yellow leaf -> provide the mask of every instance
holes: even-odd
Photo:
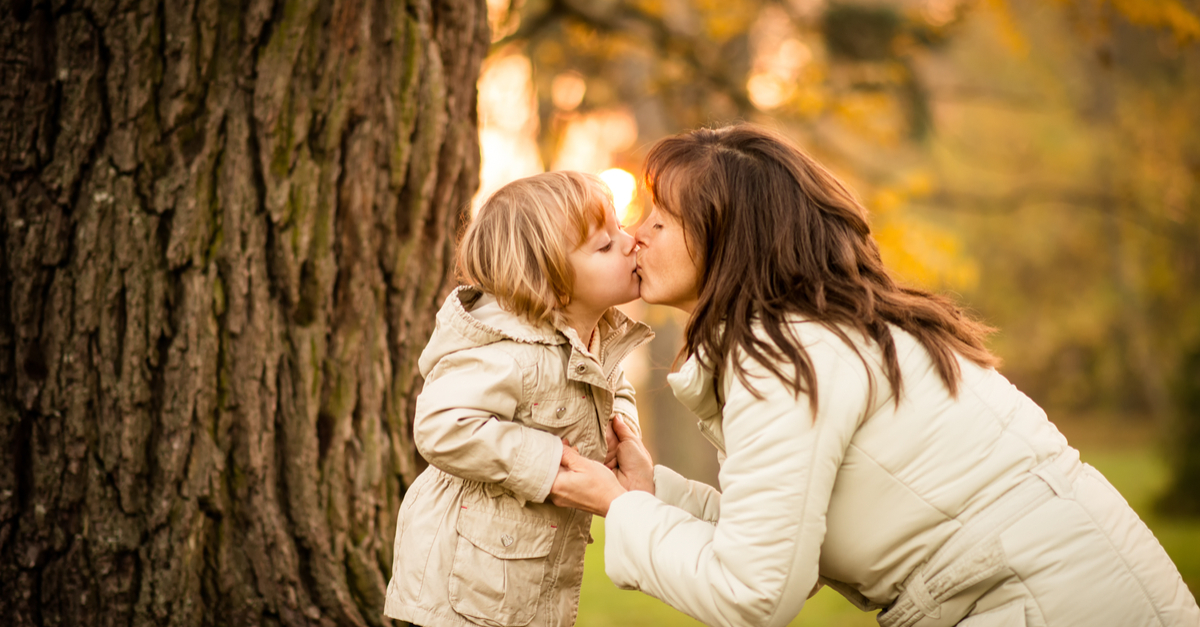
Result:
[[[1200,39],[1200,19],[1177,0],[1113,0],[1113,6],[1133,24],[1137,25],[1168,28],[1182,41],[1195,40]]]
[[[986,0],[986,4],[992,11],[995,17],[1001,40],[1012,53],[1020,57],[1025,57],[1029,51],[1029,43],[1020,31],[1007,0]]]

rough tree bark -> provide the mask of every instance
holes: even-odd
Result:
[[[475,81],[489,41],[483,0],[0,0],[0,616],[6,625],[380,625],[397,509],[405,487],[421,468],[409,436],[413,397],[420,383],[414,362],[433,325],[432,314],[450,282],[453,237],[478,181]]]

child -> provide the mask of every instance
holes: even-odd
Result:
[[[489,198],[463,236],[458,253],[459,274],[469,285],[453,291],[437,316],[436,328],[418,363],[426,383],[417,400],[414,433],[417,449],[432,464],[408,489],[398,516],[392,579],[387,592],[385,615],[426,627],[491,626],[569,626],[575,622],[591,515],[546,502],[567,441],[585,457],[602,461],[615,441],[609,421],[616,411],[636,430],[634,393],[620,366],[621,360],[653,335],[644,324],[633,322],[612,307],[638,298],[639,288],[633,238],[620,229],[606,186],[596,177],[573,172],[550,172],[511,182]]]

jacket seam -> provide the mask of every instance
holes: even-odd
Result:
[[[417,490],[412,492],[413,500],[414,504],[421,494],[427,490],[431,477],[427,477],[425,482],[420,485]],[[409,520],[405,520],[402,525],[398,520],[398,528],[397,537],[405,532],[411,524]],[[403,501],[408,495],[407,490],[402,499],[402,504],[403,506]],[[418,481],[414,480],[414,484]],[[418,475],[418,480],[421,478]]]
[[[805,531],[805,520],[812,496],[812,484],[815,474],[813,470],[816,464],[816,455],[810,457],[806,466],[807,472],[803,498],[795,527],[796,533],[789,535],[793,539],[788,567],[780,589],[780,595],[773,601],[773,606],[767,616],[768,623],[777,617],[782,604],[783,594],[796,574],[794,566],[796,561],[796,555],[802,544],[801,537]],[[854,375],[860,385],[865,383],[863,373],[858,369],[868,370],[865,359],[857,363],[849,359],[838,350],[839,346],[825,338],[817,337],[812,344],[805,346],[806,350],[818,344],[825,344],[839,360],[845,364]],[[864,403],[864,409],[857,417],[854,432],[858,430],[867,417],[870,407],[869,403]],[[826,434],[824,429],[818,429],[813,445],[813,451],[819,451]],[[722,386],[728,399],[736,377],[732,377],[727,370],[726,378],[729,383]],[[819,410],[813,417],[814,424],[820,416]],[[853,446],[853,433],[847,446]],[[723,407],[721,421],[725,420]],[[768,375],[768,378],[778,378]]]
[[[882,370],[884,364],[877,359],[874,352],[855,344],[853,336],[841,337],[822,322],[808,319],[793,321],[791,331],[806,351],[821,345],[827,346],[839,360],[849,367],[855,374],[864,388],[864,392],[873,392],[869,397],[864,394],[864,408],[857,425],[860,426],[880,408],[886,406],[887,402],[901,392],[888,386],[889,393],[880,398],[880,389],[871,367],[872,363]],[[804,343],[795,326],[805,324],[815,325],[817,333],[811,334],[810,343]],[[849,359],[849,356],[843,353],[843,348],[848,349],[857,357],[857,361]],[[861,336],[864,344],[877,345],[872,338]],[[903,355],[906,360],[915,350],[914,346]],[[895,325],[888,325],[888,333],[894,333]],[[902,363],[898,354],[897,363]]]
[[[414,604],[400,604],[401,609],[411,609],[421,611],[421,612],[452,621],[457,624],[463,625],[464,624],[468,625],[474,623],[464,618],[465,617],[452,611],[448,612],[439,611],[435,609],[431,609],[418,603]],[[389,615],[388,617],[394,620],[405,620],[403,619],[398,619]]]
[[[1015,438],[1022,443],[1033,459],[1040,461],[1037,448],[1035,448],[1032,442],[1024,434],[1018,433],[1010,429],[1010,427],[1015,417],[1006,422],[1003,420],[1003,416],[978,392],[975,385],[964,386],[986,411],[999,426],[1002,435],[1009,435]],[[1008,412],[1012,415],[1016,412]]]
[[[434,537],[430,543],[430,549],[426,554],[424,563],[420,569],[421,577],[420,582],[414,598],[415,603],[419,603],[424,590],[430,562],[434,551],[437,545],[438,535],[446,532],[449,527],[447,523],[449,517],[452,510],[448,510],[443,513],[441,523],[437,527],[438,532],[434,534]],[[462,488],[460,485],[458,493],[458,502],[461,503],[462,493]],[[451,531],[456,537],[458,534],[456,525]],[[455,543],[457,546],[457,537]]]
[[[1013,571],[1016,578],[1025,589],[1027,594],[1025,598],[1032,600],[1040,616],[1043,625],[1048,625],[1045,612],[1037,596],[1019,572]]]
[[[514,472],[519,469],[523,472],[526,467],[533,467],[528,460],[531,446],[528,439],[528,434],[523,434],[522,444],[517,451],[517,458],[512,468]],[[522,493],[517,495],[525,500],[526,487],[520,477],[516,477],[517,481],[510,482],[516,473],[510,471],[504,480],[499,484],[503,487],[507,487],[515,492],[514,487],[518,487]],[[530,429],[534,428],[526,425],[521,425],[521,428]],[[523,484],[518,486],[515,484]]]
[[[839,351],[834,352],[842,362],[849,367],[859,380],[865,391],[874,391],[873,398],[864,398],[864,407],[855,426],[855,433],[878,408],[885,406],[887,401],[895,396],[897,392],[893,390],[883,400],[883,405],[877,397],[878,389],[874,384],[875,379],[867,362],[866,356],[861,354],[857,347],[850,347],[858,353],[860,360],[857,364]]]
[[[889,469],[872,456],[864,449],[860,447],[852,441],[849,446],[859,452],[886,475],[891,480],[902,487],[928,507],[943,516],[948,521],[953,521],[960,522],[957,515],[952,515],[943,510],[939,507],[932,503],[925,497],[905,481],[898,477]]]
[[[809,459],[808,470],[804,495],[796,526],[796,533],[788,535],[794,539],[791,548],[791,553],[785,577],[773,607],[767,618],[769,622],[775,619],[781,607],[784,593],[789,589],[789,585],[797,569],[793,567],[796,561],[796,554],[800,549],[802,542],[800,537],[804,535],[805,527],[805,517],[810,505],[810,500],[812,496],[812,484],[814,476],[813,468],[815,464],[815,456]],[[818,451],[820,442],[824,439],[824,431],[819,431],[813,449]],[[819,578],[819,564],[818,565],[818,580]],[[819,562],[819,548],[817,556]],[[826,533],[828,528],[826,523]]]
[[[867,361],[867,356],[857,347],[842,340],[835,335],[833,338],[819,336],[812,339],[811,343],[804,346],[807,351],[822,344],[829,349],[836,358],[846,366],[854,375],[865,392],[872,389],[874,380]],[[879,398],[869,399],[864,395],[863,408],[858,417],[855,428],[855,433],[877,408],[885,405],[887,400],[895,396],[895,389],[880,402]],[[843,346],[855,352],[858,360],[852,360],[840,350]],[[817,416],[821,413],[818,407]],[[821,324],[820,329],[826,328]],[[878,388],[874,390],[878,395]]]
[[[519,370],[523,370],[528,366],[536,362],[536,358],[532,357],[528,360],[529,364],[523,363],[522,353],[528,352],[528,344],[521,343],[517,340],[506,338],[492,344],[484,346],[492,346],[497,350],[502,352],[512,360]],[[550,345],[540,345],[545,347],[550,350]],[[517,343],[517,346],[512,345]]]
[[[795,563],[796,554],[800,549],[802,542],[799,537],[804,533],[806,513],[810,507],[810,500],[812,496],[812,483],[814,479],[813,469],[816,462],[816,456],[811,456],[806,465],[806,477],[801,505],[794,526],[795,532],[786,536],[793,539],[786,574],[779,589],[780,593],[774,600],[771,609],[766,615],[768,623],[777,616],[782,603],[783,594],[788,588],[796,569],[792,567]],[[725,398],[729,399],[733,384],[737,384],[736,377],[732,376],[727,368],[725,376],[727,384],[722,386]],[[813,445],[814,451],[819,450],[825,435],[824,430],[818,430]],[[720,419],[723,424],[726,418],[722,406]],[[835,349],[834,354],[842,358]],[[722,437],[723,444],[727,444],[724,437]],[[812,417],[815,424],[817,416]],[[724,432],[724,424],[721,431]]]
[[[1138,576],[1126,557],[1114,544],[1108,533],[1104,531],[1104,527],[1097,521],[1090,510],[1076,502],[1074,505],[1083,511],[1092,523],[1094,528],[1104,537],[1105,541],[1121,561],[1129,574],[1137,582],[1137,587],[1143,599],[1152,608],[1160,626],[1165,627],[1166,623],[1163,618],[1159,606],[1147,592],[1143,579]],[[1081,479],[1091,479],[1086,474]]]
[[[1047,455],[1041,455],[1038,449],[1027,435],[1011,427],[1020,408],[1007,412],[1014,417],[1005,423],[1002,417],[978,391],[975,385],[964,386],[980,404],[987,409],[988,413],[1000,427],[1001,437],[1013,437],[1022,444],[1029,455],[1035,461],[1024,472],[1029,472],[1039,463],[1047,459],[1053,458],[1061,454],[1066,449],[1060,448]],[[1050,422],[1047,415],[1046,420]]]
[[[481,348],[493,347],[511,360],[513,368],[518,372],[521,379],[521,391],[522,397],[518,398],[513,410],[514,415],[509,417],[510,421],[516,424],[516,414],[519,408],[528,403],[529,392],[526,388],[528,381],[526,374],[530,369],[523,366],[522,361],[518,356],[517,347],[510,344],[513,340],[502,340],[498,342]],[[522,471],[527,467],[532,467],[528,459],[531,451],[526,439],[518,450],[514,464],[505,479],[497,484],[501,486],[512,485],[509,480],[514,478],[514,471]],[[524,482],[519,480],[521,492],[525,492]],[[518,425],[527,429],[539,430],[529,425]],[[524,494],[520,494],[521,498],[525,498]],[[537,360],[531,359],[531,363]]]
[[[543,607],[543,614],[548,624],[552,624],[552,605],[549,601],[557,587],[558,581],[561,576],[564,559],[567,549],[568,537],[565,533],[559,544],[559,549],[557,553],[553,554],[555,567],[549,585],[543,590],[539,590],[539,602]],[[561,524],[564,531],[570,528],[578,510],[571,509],[566,520]],[[578,612],[578,601],[574,611]],[[546,603],[541,602],[544,595]],[[549,553],[546,559],[551,558]]]

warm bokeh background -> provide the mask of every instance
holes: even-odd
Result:
[[[612,185],[626,223],[635,223],[643,209],[633,178],[647,147],[662,136],[695,127],[749,119],[785,132],[849,182],[868,206],[886,261],[903,281],[956,295],[963,304],[999,329],[991,345],[1004,358],[1003,373],[1044,407],[1088,462],[1100,468],[1140,512],[1178,564],[1193,591],[1200,590],[1200,255],[1200,5],[1193,0],[665,0],[489,0],[494,43],[478,87],[483,161],[481,199],[508,180],[552,168],[601,172]],[[664,384],[685,320],[675,313],[634,303],[625,309],[655,326],[660,338],[630,360],[645,431],[658,460],[700,480],[716,482],[716,458]],[[686,618],[647,596],[616,591],[602,573],[602,523],[597,523],[579,625],[688,625]],[[808,625],[875,624],[837,597],[824,591],[802,616]]]

